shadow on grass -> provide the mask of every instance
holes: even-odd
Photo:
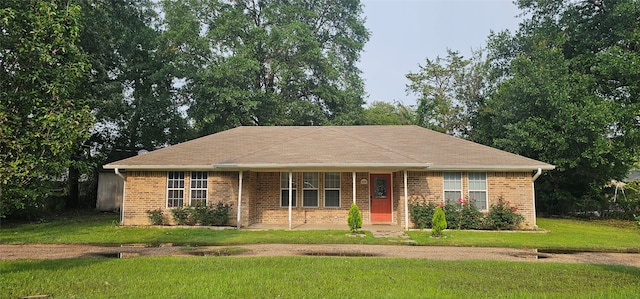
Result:
[[[80,268],[87,267],[105,262],[108,259],[92,258],[72,258],[68,259],[37,260],[0,261],[3,265],[0,269],[0,277],[5,275],[26,272],[28,273],[38,271],[44,271],[51,272],[63,270],[68,270],[72,268]]]

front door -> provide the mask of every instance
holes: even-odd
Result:
[[[370,174],[370,186],[371,208],[371,222],[392,222],[392,203],[391,180],[391,174]]]

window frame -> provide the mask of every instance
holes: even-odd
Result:
[[[190,173],[189,198],[189,206],[197,206],[197,202],[204,202],[204,206],[208,206],[208,172],[204,171],[193,171]],[[194,198],[194,194],[204,194],[204,198]],[[196,185],[199,183],[203,183],[204,187]],[[198,175],[202,175],[199,178]],[[203,192],[197,192],[201,190]],[[196,201],[194,205],[194,200]]]
[[[185,206],[185,183],[186,177],[184,171],[167,171],[166,197],[165,204],[166,208],[171,209]],[[181,197],[172,197],[172,193],[176,192],[180,193],[181,190]],[[176,199],[179,204],[175,205]],[[177,175],[177,178],[174,176]],[[172,203],[170,206],[170,202]]]
[[[488,186],[487,173],[485,172],[470,172],[467,174],[468,180],[468,188],[467,192],[468,198],[471,202],[472,198],[474,201],[476,197],[471,195],[472,192],[484,192],[484,204],[482,209],[482,207],[478,207],[479,210],[484,212],[489,210],[488,203]],[[472,189],[472,181],[475,181],[484,182],[484,189],[479,189],[475,188],[475,183]],[[474,178],[472,178],[472,174],[481,174],[485,175],[483,180],[479,180]],[[477,207],[477,203],[476,201],[476,205]]]
[[[340,208],[341,206],[341,189],[342,173],[338,172],[326,172],[322,175],[324,175],[323,180],[323,207],[328,208]],[[335,205],[327,205],[327,191],[338,191],[338,202],[337,206]],[[337,174],[337,187],[328,187],[328,184],[329,185],[327,180],[328,174]]]
[[[319,199],[320,197],[320,172],[303,172],[302,179],[303,177],[302,200],[302,208],[318,208],[320,205]],[[313,175],[312,179],[315,179],[315,186],[312,184],[307,182],[307,175]],[[305,191],[315,191],[315,199],[307,197],[308,192]],[[308,205],[306,200],[315,200],[315,205]],[[309,185],[310,187],[306,187]]]
[[[462,172],[443,172],[443,202],[444,204],[453,203],[458,203],[458,198],[461,198],[463,195],[463,177]],[[447,188],[447,182],[458,182],[459,184],[459,189]],[[455,198],[451,199],[447,202],[447,192],[458,192],[459,195]],[[452,178],[447,178],[447,175],[452,175],[454,174],[458,174],[458,177],[454,180],[450,179]]]
[[[285,198],[284,194],[287,194],[288,199],[288,194],[289,188],[288,184],[289,180],[289,172],[280,172],[280,208],[288,208],[289,206],[288,200],[285,205],[283,201]],[[291,207],[297,207],[297,172],[291,172],[292,176],[292,196],[291,203],[292,201]]]

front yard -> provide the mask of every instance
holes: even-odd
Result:
[[[58,298],[358,298],[463,298],[467,297],[486,298],[633,298],[640,292],[640,268],[608,265],[493,261],[456,261],[363,257],[316,257],[306,256],[272,257],[163,256],[121,259],[89,258],[50,260],[0,261],[0,298],[13,298],[32,295],[47,295]],[[0,229],[0,244],[98,244],[165,243],[200,245],[229,245],[262,243],[315,244],[390,244],[393,240],[373,237],[369,232],[365,237],[348,237],[346,223],[344,231],[249,231],[169,228],[138,228],[116,226],[117,216],[108,214],[75,217],[37,224],[5,225]],[[407,234],[420,245],[491,246],[626,252],[639,252],[640,232],[633,222],[607,221],[587,221],[560,219],[539,219],[538,225],[547,232],[445,231],[446,238],[432,239],[427,231],[412,231]]]

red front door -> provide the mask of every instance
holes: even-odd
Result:
[[[392,203],[391,180],[391,174],[370,174],[370,186],[371,208],[371,222],[392,222]]]

